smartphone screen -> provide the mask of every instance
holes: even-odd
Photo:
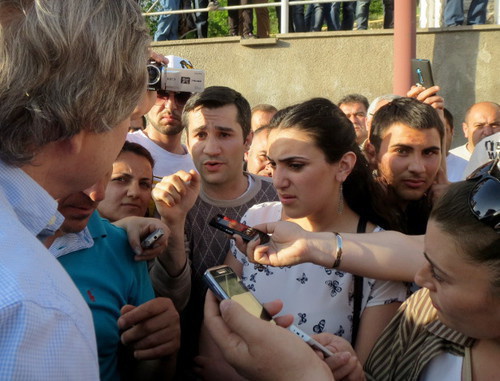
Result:
[[[229,234],[237,234],[241,236],[243,240],[248,242],[258,235],[260,238],[260,243],[263,244],[267,243],[269,240],[269,235],[262,232],[228,217],[218,214],[209,223],[210,225],[219,229]]]
[[[259,318],[270,322],[276,324],[269,314],[255,297],[246,287],[230,266],[223,265],[207,269],[204,275],[204,279],[211,290],[220,300],[227,299],[232,299],[244,307],[251,314]],[[325,357],[333,356],[332,352],[294,325],[292,324],[287,328],[315,349],[322,351]]]
[[[205,273],[204,278],[210,288],[216,295],[220,299],[232,299],[244,307],[248,312],[261,319],[267,320],[271,320],[271,317],[260,303],[250,291],[245,286],[237,275],[229,266],[218,266],[220,267],[210,268]]]

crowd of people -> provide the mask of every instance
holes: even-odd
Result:
[[[371,0],[352,1],[321,3],[302,5],[291,5],[289,11],[289,32],[300,32],[321,31],[325,26],[328,31],[347,30],[367,30],[369,17]],[[176,40],[183,37],[191,30],[196,30],[197,38],[208,38],[208,10],[216,10],[220,2],[205,0],[183,1],[175,0],[159,0],[160,11],[174,11],[182,9],[204,9],[204,11],[182,15],[176,14],[166,14],[159,16],[157,27],[154,37],[155,41]],[[269,7],[259,7],[236,10],[227,10],[229,36],[240,36],[244,39],[263,38],[270,37],[270,29]],[[464,24],[464,0],[445,0],[443,26],[458,26]],[[472,25],[486,24],[488,0],[473,0],[467,10],[466,25]],[[390,29],[394,27],[394,0],[383,0],[384,15],[382,24],[384,29]],[[265,3],[265,0],[228,0],[227,6],[259,4]],[[280,7],[275,7],[276,15],[280,25]],[[253,14],[255,10],[256,30],[254,30]],[[432,4],[435,0],[422,0]]]
[[[0,379],[103,380],[135,379],[374,380],[494,379],[499,372],[500,340],[500,105],[490,100],[469,106],[462,124],[466,145],[451,149],[455,121],[437,87],[411,87],[405,97],[387,93],[370,102],[361,94],[347,94],[337,101],[315,97],[280,109],[268,104],[251,105],[241,93],[226,86],[210,86],[196,93],[146,89],[148,59],[170,66],[189,60],[152,53],[147,27],[136,0],[0,1],[0,251]],[[218,301],[203,281],[205,270],[223,264],[229,265],[274,318],[276,325],[255,317],[234,301]],[[210,226],[210,220],[219,213],[270,234],[270,243],[232,237]],[[330,350],[334,356],[325,357],[285,328],[293,323]],[[152,234],[159,238],[151,245],[143,243]]]

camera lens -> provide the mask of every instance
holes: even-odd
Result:
[[[161,68],[156,65],[152,64],[148,64],[147,66],[148,76],[148,86],[151,87],[157,87],[154,85],[156,85],[160,82],[161,76]]]

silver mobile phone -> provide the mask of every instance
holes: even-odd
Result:
[[[208,268],[204,274],[204,279],[210,289],[216,296],[219,300],[232,299],[241,305],[250,313],[257,317],[274,323],[270,315],[255,297],[247,288],[231,267],[225,265]],[[314,349],[319,350],[327,357],[332,356],[332,352],[294,325],[293,324],[287,328],[294,333],[307,343]]]
[[[142,248],[147,249],[151,248],[158,239],[162,237],[164,233],[163,229],[159,228],[154,231],[144,239],[141,243]]]
[[[434,81],[432,72],[431,63],[428,59],[412,59],[411,64],[412,69],[413,83],[418,86],[422,86],[428,88],[434,86]]]

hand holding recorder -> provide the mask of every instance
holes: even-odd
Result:
[[[149,218],[133,216],[129,216],[114,222],[113,224],[126,230],[127,232],[129,243],[132,248],[137,255],[133,258],[137,261],[153,260],[153,259],[165,251],[167,246],[170,232],[169,228],[162,222],[155,218]],[[149,246],[145,244],[149,242]]]
[[[244,242],[248,242],[258,237],[260,238],[260,244],[264,244],[268,243],[270,239],[269,235],[263,232],[241,223],[224,215],[219,214],[214,216],[209,223],[209,225],[218,229],[232,236],[237,235],[241,237]]]

